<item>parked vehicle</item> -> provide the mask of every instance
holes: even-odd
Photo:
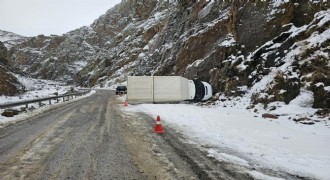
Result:
[[[205,82],[194,80],[189,80],[185,78],[178,76],[128,76],[127,85],[127,101],[132,104],[145,103],[170,103],[184,101],[186,100],[191,101],[205,101],[212,97],[212,88],[210,84]]]
[[[127,87],[125,86],[117,86],[116,91],[116,95],[125,94],[127,93]]]

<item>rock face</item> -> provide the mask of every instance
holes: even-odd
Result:
[[[13,75],[9,73],[9,71],[7,67],[9,62],[8,57],[8,53],[6,48],[2,42],[0,40],[0,95],[13,95],[22,92],[23,88],[17,80]]]
[[[26,72],[42,78],[65,81],[87,86],[99,85],[104,86],[110,86],[115,83],[125,81],[127,75],[178,75],[193,79],[208,81],[213,85],[216,91],[230,96],[241,95],[246,92],[241,89],[249,89],[252,102],[267,104],[274,101],[281,101],[288,103],[307,92],[313,94],[313,100],[310,105],[316,108],[330,107],[329,53],[330,31],[330,5],[328,1],[316,1],[308,0],[284,2],[275,0],[267,1],[246,1],[236,0],[230,1],[218,0],[214,1],[194,0],[171,1],[165,0],[155,0],[145,1],[125,0],[97,19],[91,26],[77,29],[61,36],[53,36],[49,37],[41,36],[31,38],[24,42],[11,48],[10,54],[12,65],[18,65]]]
[[[8,65],[8,54],[7,49],[1,41],[0,42],[0,60],[1,66]]]

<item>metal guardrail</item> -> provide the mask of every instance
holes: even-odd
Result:
[[[49,100],[49,104],[51,104],[51,100],[57,100],[58,103],[59,101],[59,99],[63,98],[63,102],[65,102],[67,98],[67,102],[72,96],[72,100],[75,97],[84,95],[90,92],[91,91],[83,91],[85,92],[74,93],[62,95],[49,97],[45,98],[43,98],[28,100],[20,101],[8,103],[0,104],[0,109],[10,108],[13,107],[23,105],[25,105],[27,109],[28,107],[28,105],[32,103],[39,103],[39,106],[42,106],[41,102]]]

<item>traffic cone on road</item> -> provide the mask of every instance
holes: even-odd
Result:
[[[160,120],[160,116],[157,116],[156,123],[156,125],[154,129],[154,132],[160,134],[160,133],[164,133],[165,131],[162,127]]]
[[[128,103],[126,99],[124,102],[124,106],[128,106]]]

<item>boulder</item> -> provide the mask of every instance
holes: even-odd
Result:
[[[14,116],[14,112],[10,111],[6,111],[0,114],[3,116],[6,117],[13,117]]]
[[[296,119],[298,118],[296,118],[292,119],[296,122],[310,121],[312,119],[305,117],[299,117],[301,118]]]
[[[315,123],[316,122],[305,120],[307,121],[300,121],[299,123],[306,125],[314,125]]]
[[[264,118],[277,119],[279,118],[275,115],[267,113],[263,113],[265,114],[262,114],[263,119]]]
[[[314,114],[321,116],[330,116],[330,108],[324,108],[326,109],[321,109],[315,112],[317,113]]]
[[[8,117],[12,117],[19,114],[19,111],[18,110],[8,109],[6,110],[2,113],[0,114],[3,116]]]

